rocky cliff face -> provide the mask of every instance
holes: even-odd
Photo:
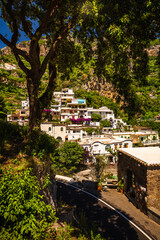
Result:
[[[95,75],[90,81],[86,82],[82,85],[83,89],[87,90],[87,91],[91,90],[92,91],[96,91],[100,93],[100,95],[104,96],[110,99],[112,99],[116,101],[116,99],[118,95],[116,90],[112,84],[105,81],[105,79],[98,79],[97,75],[96,77]]]
[[[41,43],[40,41],[40,56],[45,56],[47,54],[48,50],[45,38],[44,41],[43,39]],[[22,50],[28,52],[29,52],[29,47],[30,41],[25,41],[27,42],[21,42],[17,44],[17,47]],[[12,54],[12,52],[10,48],[9,47],[5,47],[1,49],[2,56],[3,55],[8,55]]]
[[[151,56],[158,56],[159,48],[160,50],[160,45],[156,45],[154,46],[150,46],[150,48],[146,51],[148,51],[148,55]]]

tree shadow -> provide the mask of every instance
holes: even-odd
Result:
[[[4,145],[6,146],[1,147],[0,152],[0,162],[1,164],[5,163],[8,159],[15,158],[16,158],[20,151],[24,151],[24,145],[23,147],[22,142],[16,142],[18,143],[13,142],[12,143],[8,143]]]
[[[71,206],[76,206],[75,210],[75,214],[79,220],[81,217],[82,212],[85,214],[86,220],[88,226],[96,226],[101,236],[102,237],[106,239],[120,239],[124,240],[127,239],[131,239],[135,240],[137,239],[141,239],[142,235],[138,232],[135,229],[128,221],[120,216],[117,212],[106,206],[96,198],[95,198],[90,195],[89,195],[78,189],[76,189],[66,184],[62,183],[57,183],[58,186],[57,191],[57,199],[61,198],[67,204]],[[129,216],[125,214],[126,217],[131,220]],[[100,193],[98,193],[97,196],[100,197]]]

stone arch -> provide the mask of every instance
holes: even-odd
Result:
[[[59,135],[56,139],[62,141],[62,139]]]

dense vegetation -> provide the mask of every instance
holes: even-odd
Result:
[[[111,99],[106,98],[108,97],[102,96],[97,92],[95,91],[90,91],[88,92],[82,89],[80,89],[75,91],[75,97],[80,98],[84,98],[86,99],[86,103],[88,107],[99,108],[103,106],[107,106],[108,108],[113,110],[116,116],[121,116],[122,114],[121,110],[120,109],[120,105],[116,103]]]
[[[83,163],[84,153],[83,149],[75,142],[67,142],[60,146],[59,147],[59,142],[49,135],[42,133],[39,136],[31,151],[29,143],[25,141],[26,137],[27,129],[23,127],[0,120],[0,160],[1,164],[0,169],[0,239],[24,239],[28,240],[33,239],[37,240],[44,239],[53,239],[60,240],[65,239],[90,240],[101,240],[102,238],[94,232],[91,226],[83,225],[82,229],[80,225],[73,226],[65,225],[65,227],[57,229],[54,228],[54,223],[57,219],[55,211],[56,209],[59,215],[59,212],[58,208],[47,203],[46,194],[50,191],[53,186],[54,175],[62,173],[68,175],[82,169],[84,167]],[[52,190],[52,196],[54,191]],[[56,204],[59,206],[60,203]]]
[[[80,68],[76,67],[73,70],[68,76],[63,76],[59,72],[57,82],[57,86],[56,90],[61,90],[61,87],[67,87],[75,89],[75,97],[86,98],[87,102],[87,106],[97,108],[104,106],[106,106],[114,111],[115,115],[118,116],[127,117],[132,109],[132,105],[127,106],[123,101],[125,99],[121,98],[121,104],[115,102],[111,99],[100,95],[97,91],[91,91],[89,92],[82,89],[81,88],[85,82],[90,80],[93,78],[92,73],[93,62],[86,63],[83,59],[83,67]],[[153,119],[160,111],[160,91],[159,70],[158,59],[154,56],[149,56],[149,73],[147,77],[147,81],[145,86],[137,87],[135,83],[136,90],[138,94],[136,97],[139,104],[135,117],[140,117],[144,119]],[[2,80],[0,86],[1,97],[3,97],[6,104],[6,108],[9,112],[13,111],[17,108],[20,108],[21,100],[24,100],[28,96],[26,86],[25,79],[25,75],[22,70],[18,68],[11,70],[6,70],[0,67],[0,74]],[[11,63],[16,65],[16,61],[13,55],[1,55],[0,58],[1,63]],[[48,76],[48,70],[43,77],[43,82],[42,80],[41,86],[42,92],[45,87],[45,82]],[[84,73],[87,76],[84,80]],[[79,89],[77,89],[79,85]]]
[[[43,196],[39,194],[40,188],[39,184],[35,177],[31,174],[31,170],[28,169],[16,174],[10,170],[1,170],[0,183],[0,227],[0,238],[3,239],[45,239],[48,235],[47,231],[56,219],[55,212],[50,205],[46,205],[42,200]]]

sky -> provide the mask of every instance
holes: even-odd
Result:
[[[12,36],[10,31],[6,23],[0,18],[0,33],[9,40],[11,39],[11,35]],[[28,40],[24,34],[23,32],[18,42]],[[0,39],[0,49],[6,46]]]

